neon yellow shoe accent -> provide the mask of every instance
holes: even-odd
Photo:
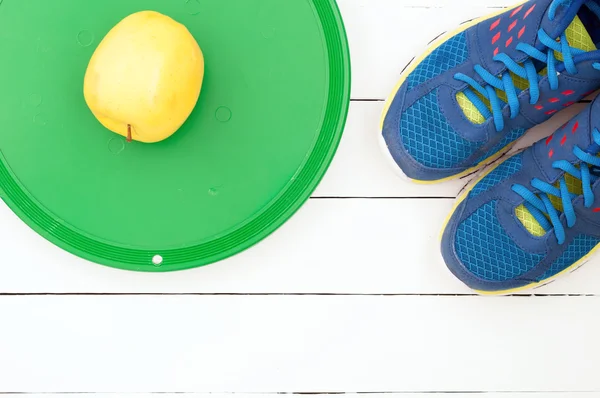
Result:
[[[547,231],[543,229],[543,228],[535,218],[523,204],[515,209],[515,215],[523,225],[532,235],[537,237],[545,235]],[[582,184],[581,181],[566,173],[564,176],[567,187],[570,192],[578,196],[583,194]],[[549,198],[554,207],[560,212],[564,211],[562,200],[557,197],[549,195]],[[560,183],[558,182],[554,186],[560,189]]]
[[[578,16],[574,16],[576,17],[566,30],[565,32],[568,42],[570,46],[584,51],[586,52],[593,51],[597,49],[593,41],[590,36],[585,27]],[[555,55],[558,60],[562,62],[564,60],[562,54],[555,52]]]
[[[585,27],[578,16],[576,16],[565,32],[568,41],[570,46],[587,52],[596,50],[596,47]],[[462,93],[460,93],[456,95],[460,106],[468,120],[477,125],[485,123],[485,118],[469,99]],[[522,91],[528,88],[529,84],[528,80],[511,73],[512,78],[516,88]],[[509,102],[504,91],[495,90],[499,99],[505,103]],[[483,101],[491,112],[491,107],[488,101],[483,98],[479,93],[476,93]],[[563,60],[562,54],[555,52],[556,58],[562,62]],[[544,74],[546,68],[540,73]]]
[[[572,175],[565,174],[564,176],[567,187],[570,192],[579,196],[583,194],[582,184],[581,181],[571,176]],[[562,200],[554,196],[549,196],[550,200],[556,209],[563,213],[564,210]],[[553,185],[557,188],[560,188],[560,184],[558,182]]]
[[[477,125],[482,124],[487,120],[475,106],[466,96],[463,92],[459,92],[456,97],[459,105],[463,111],[468,120]],[[511,73],[512,78],[516,88],[521,91],[527,89],[529,86],[528,80]],[[491,110],[491,104],[481,93],[475,92],[476,95],[483,101],[487,108]],[[499,90],[495,90],[500,100],[506,103],[508,102],[506,95],[506,93]]]
[[[463,92],[459,92],[456,96],[458,103],[468,120],[477,125],[482,124],[487,120],[475,106],[467,97]],[[521,91],[528,88],[528,80],[511,73],[512,78],[516,88]],[[483,101],[487,108],[491,110],[491,104],[481,93],[475,92],[476,95]],[[501,101],[508,102],[505,92],[498,90],[495,91]]]
[[[511,76],[514,84],[517,89],[522,91],[527,89],[528,87],[529,89],[529,81],[526,79],[512,73],[511,72]],[[506,93],[502,92],[504,96],[505,94]]]
[[[521,77],[516,75],[511,72],[510,74],[514,84],[517,89],[522,91],[527,89],[528,87],[529,89],[529,83],[527,79]],[[508,104],[508,100],[505,92],[499,90],[495,90],[500,100]]]
[[[566,34],[567,40],[571,47],[577,48],[586,52],[597,50],[597,48],[588,32],[578,16],[575,16],[574,20],[569,26],[566,30]]]
[[[534,236],[539,237],[543,236],[547,233],[539,223],[527,209],[524,205],[519,205],[515,210],[516,216],[526,229]]]
[[[484,123],[486,119],[473,104],[467,97],[463,92],[458,92],[456,96],[457,101],[459,105],[463,111],[468,120],[474,124],[479,125]]]

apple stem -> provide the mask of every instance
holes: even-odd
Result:
[[[127,142],[131,142],[132,140],[132,135],[131,126],[129,123],[127,126]]]

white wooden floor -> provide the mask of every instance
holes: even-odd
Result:
[[[167,398],[186,397],[213,398],[271,398],[275,394],[342,393],[361,398],[442,398],[451,394],[489,398],[584,398],[600,396],[600,257],[592,261],[575,274],[537,291],[535,296],[484,298],[473,295],[445,269],[438,248],[438,232],[465,180],[436,186],[413,186],[397,178],[380,155],[375,135],[384,99],[394,85],[402,68],[431,38],[462,21],[511,4],[511,0],[339,0],[351,44],[353,68],[353,100],[345,134],[332,168],[312,199],[289,223],[263,243],[229,261],[192,271],[161,275],[129,273],[84,262],[51,245],[26,227],[2,204],[0,210],[0,397],[148,397],[159,391]],[[552,131],[549,125],[528,135],[527,143]],[[556,126],[569,115],[560,114],[550,123]]]

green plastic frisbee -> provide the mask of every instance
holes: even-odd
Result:
[[[349,53],[342,20],[334,0],[0,0],[0,88],[0,196],[23,221],[51,242],[76,255],[101,264],[135,271],[173,271],[209,264],[235,254],[255,244],[277,229],[307,200],[323,176],[339,144],[349,105],[350,83]],[[188,28],[202,48],[206,63],[205,78],[199,103],[185,125],[171,138],[156,144],[131,143],[101,126],[88,108],[83,98],[83,79],[90,57],[106,33],[127,15],[149,9],[168,15]]]

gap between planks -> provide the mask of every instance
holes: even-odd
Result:
[[[600,395],[600,391],[548,391],[544,392],[530,391],[457,391],[388,391],[354,392],[331,391],[327,392],[308,391],[290,392],[229,392],[201,393],[180,391],[160,392],[137,392],[133,393],[107,392],[100,393],[92,392],[46,392],[42,393],[26,392],[0,392],[0,396],[4,397],[15,398],[26,396],[32,398],[75,398],[79,396],[90,396],[98,398],[119,397],[146,398],[159,396],[163,398],[187,397],[200,398],[212,398],[243,397],[261,398],[272,397],[281,395],[298,396],[312,395],[316,398],[320,396],[343,395],[350,397],[355,396],[361,396],[361,398],[369,398],[386,396],[397,398],[441,398],[449,395],[474,396],[485,398],[534,398],[538,397],[551,398],[579,398],[596,397]]]
[[[192,292],[172,293],[167,292],[163,293],[159,292],[110,292],[106,293],[92,292],[88,293],[82,292],[71,292],[65,293],[45,292],[12,293],[6,292],[1,292],[0,297],[31,296],[296,296],[319,297],[422,297],[446,297],[450,298],[479,297],[483,299],[501,298],[532,298],[555,297],[595,297],[600,296],[600,294],[582,293],[549,293],[545,294],[531,293],[522,293],[500,296],[484,296],[474,293],[304,293],[300,292],[286,293],[262,293],[250,292],[232,293],[202,292],[196,293]]]

